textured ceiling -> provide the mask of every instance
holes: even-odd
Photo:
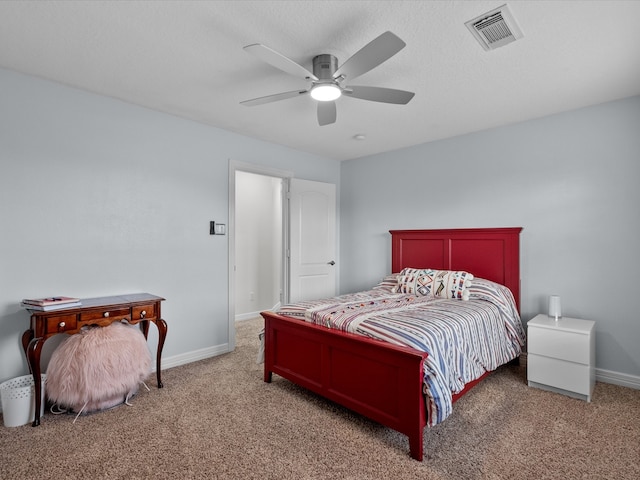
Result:
[[[503,4],[505,0],[487,1],[4,1],[0,2],[0,66],[289,147],[341,160],[378,153],[640,94],[640,1],[513,1],[507,2],[525,37],[493,52],[483,50],[463,23]],[[245,45],[260,42],[312,70],[311,59],[322,52],[337,56],[340,64],[373,39],[389,29],[405,41],[407,46],[384,64],[358,78],[357,84],[397,88],[417,93],[407,106],[384,104],[343,97],[337,101],[337,123],[318,127],[314,101],[306,96],[253,107],[241,106],[243,100],[307,87],[307,83],[266,64],[242,50]],[[365,136],[364,140],[353,139],[358,133]]]

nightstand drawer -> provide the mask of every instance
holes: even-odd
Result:
[[[529,353],[527,357],[527,378],[529,382],[534,382],[585,395],[590,396],[592,383],[591,380],[591,368],[587,365],[562,361],[547,357]]]
[[[585,334],[579,334],[558,330],[552,330],[544,328],[528,327],[528,350],[529,354],[535,354],[587,365],[590,363],[590,336]]]

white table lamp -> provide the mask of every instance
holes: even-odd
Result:
[[[554,317],[557,322],[560,317],[561,319],[561,303],[560,296],[556,295],[549,296],[549,314],[548,312],[549,317]]]

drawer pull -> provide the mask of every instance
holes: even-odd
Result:
[[[146,314],[146,310],[142,310],[140,313],[140,317],[143,318],[145,318]]]
[[[62,321],[64,322],[60,322],[58,326],[62,329],[63,328],[66,326],[66,322]]]
[[[104,312],[103,317],[108,318],[109,316],[109,312],[107,311],[108,312]]]

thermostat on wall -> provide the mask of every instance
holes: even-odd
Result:
[[[226,233],[226,225],[224,224],[217,223],[214,221],[210,221],[210,235],[225,235]]]

